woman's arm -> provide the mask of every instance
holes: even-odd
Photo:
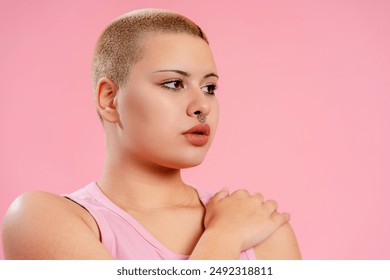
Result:
[[[99,231],[95,222],[86,210],[72,202],[60,196],[42,192],[31,192],[22,195],[15,200],[9,208],[4,221],[2,234],[4,255],[6,259],[113,259],[110,255],[99,241]]]

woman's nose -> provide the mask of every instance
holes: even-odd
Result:
[[[187,111],[187,115],[193,117],[200,119],[198,118],[203,118],[210,114],[210,108],[211,110],[210,101],[207,95],[203,90],[199,88],[198,90],[192,90],[190,94],[191,95],[191,99],[188,105]]]

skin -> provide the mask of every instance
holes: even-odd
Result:
[[[217,71],[209,45],[199,38],[183,34],[154,34],[145,38],[142,59],[132,67],[126,87],[120,88],[112,81],[106,78],[100,80],[96,90],[95,103],[103,119],[106,136],[106,156],[103,173],[97,183],[103,192],[115,203],[135,218],[152,234],[168,248],[176,253],[190,255],[190,259],[238,259],[242,250],[254,247],[258,259],[299,259],[300,255],[295,236],[288,222],[289,215],[277,213],[276,201],[265,201],[261,194],[250,194],[243,189],[232,193],[225,189],[217,193],[205,208],[200,202],[196,191],[182,180],[179,170],[200,164],[204,159],[213,139],[218,123],[219,105],[213,91],[218,79]],[[99,229],[91,215],[80,206],[60,196],[41,192],[34,192],[21,195],[11,206],[6,216],[3,228],[4,255],[8,259],[108,259],[112,258],[100,242]],[[197,116],[198,111],[207,116],[207,123],[211,130],[208,143],[203,146],[193,146],[182,134],[199,123]],[[163,225],[170,230],[160,231]]]

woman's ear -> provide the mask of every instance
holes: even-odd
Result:
[[[104,77],[105,78],[100,79],[97,85],[95,95],[95,103],[96,107],[102,118],[104,120],[111,123],[115,123],[119,122],[119,114],[117,110],[117,105],[115,101],[119,88],[113,81],[108,78]]]

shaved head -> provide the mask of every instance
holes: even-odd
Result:
[[[111,22],[102,33],[98,39],[93,57],[92,74],[93,87],[95,89],[100,79],[105,77],[110,79],[120,87],[126,85],[127,79],[132,66],[142,58],[143,39],[148,35],[152,33],[183,33],[199,37],[208,42],[205,35],[199,26],[187,18],[181,15],[167,10],[151,9],[145,9],[141,10],[136,10],[123,15]]]

